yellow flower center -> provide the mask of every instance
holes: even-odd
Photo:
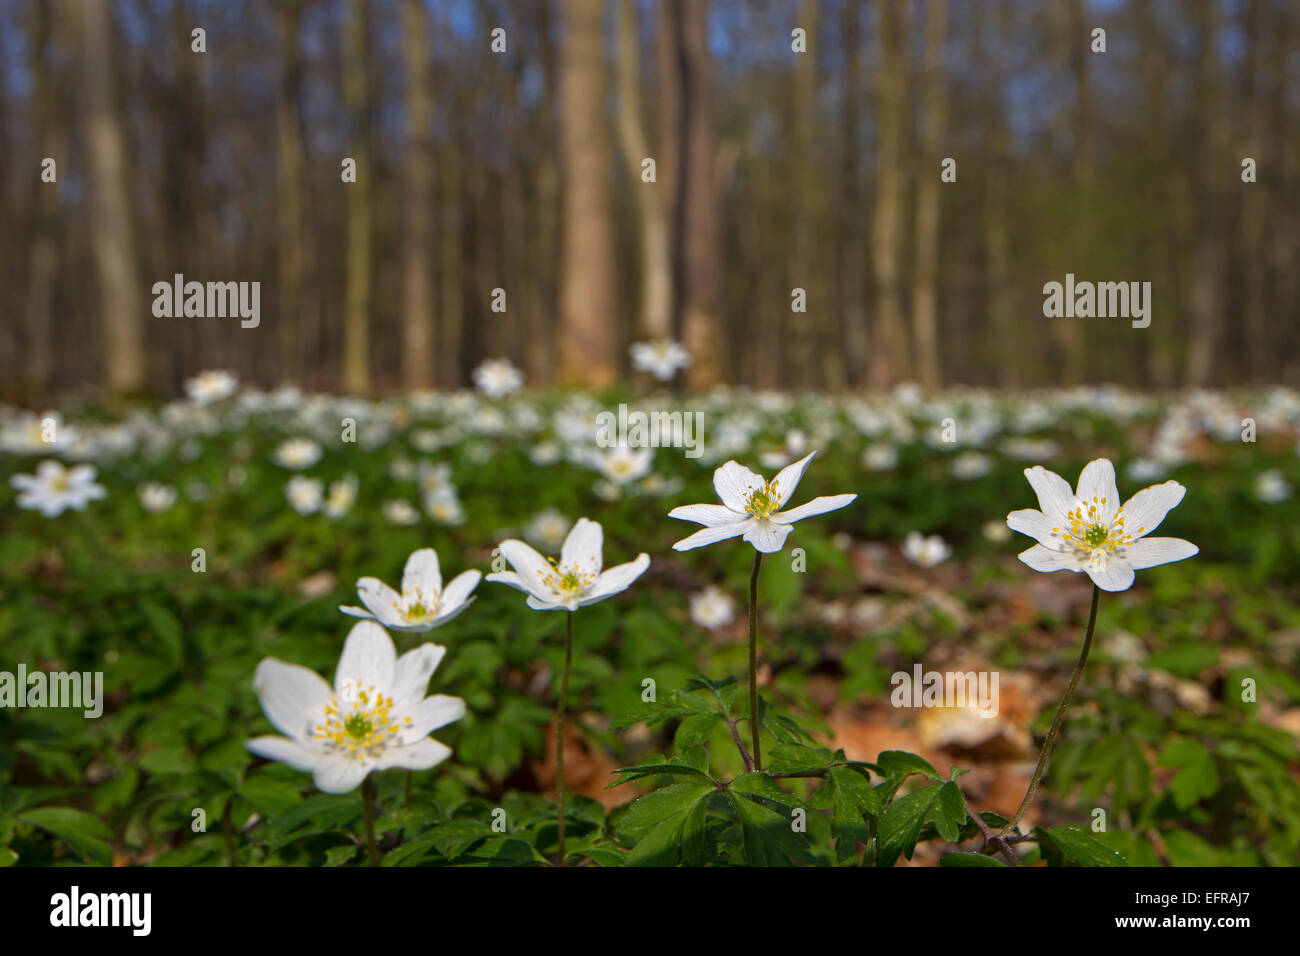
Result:
[[[329,750],[342,752],[364,763],[368,759],[377,759],[388,745],[395,743],[402,724],[411,724],[411,717],[402,718],[401,723],[392,717],[393,699],[384,695],[371,686],[366,687],[350,685],[344,689],[343,700],[334,697],[326,704],[323,721],[314,726],[313,737]]]
[[[746,511],[751,515],[758,518],[767,518],[779,508],[779,496],[771,481],[762,487],[751,491],[747,498]]]
[[[1109,556],[1119,555],[1146,530],[1140,527],[1135,534],[1130,534],[1125,527],[1125,518],[1122,507],[1108,521],[1104,516],[1107,499],[1095,496],[1090,500],[1084,500],[1066,514],[1069,528],[1053,528],[1051,533],[1059,538],[1064,550],[1072,550],[1081,557],[1096,563],[1104,562]]]
[[[587,591],[595,582],[597,575],[593,573],[584,573],[579,567],[558,567],[555,558],[548,558],[549,568],[539,573],[545,586],[562,596],[571,597],[579,595]]]

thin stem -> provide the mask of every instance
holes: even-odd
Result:
[[[558,810],[558,829],[557,833],[558,855],[557,865],[563,865],[565,858],[565,825],[564,740],[565,719],[572,655],[573,627],[573,612],[566,613],[565,655],[561,688],[556,710],[556,762],[557,774],[556,778]]]
[[[374,787],[371,776],[367,775],[364,779],[362,785],[362,797],[367,848],[370,866],[380,866],[380,856],[375,837],[374,820],[374,808],[375,796]]]
[[[1094,634],[1099,602],[1100,588],[1094,583],[1089,621],[1081,654],[1067,689],[1059,705],[1043,746],[1037,765],[1025,795],[1015,815],[1002,830],[1000,835],[1005,835],[1018,824],[1035,795],[1053,749],[1066,712],[1085,668]]]
[[[749,616],[749,684],[751,733],[754,765],[756,770],[761,771],[762,767],[757,681],[757,586],[763,553],[756,550],[750,585]]]

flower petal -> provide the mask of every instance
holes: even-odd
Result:
[[[745,513],[748,503],[748,498],[751,492],[764,486],[766,482],[762,477],[732,459],[716,469],[714,473],[714,487],[723,505],[736,512]]]
[[[500,552],[513,567],[524,591],[548,599],[554,596],[543,582],[551,572],[551,566],[542,555],[530,546],[516,539],[507,539],[499,545]],[[488,580],[501,580],[495,575],[490,575]],[[500,583],[512,583],[504,581]]]
[[[1111,558],[1103,568],[1085,567],[1085,571],[1097,586],[1106,591],[1113,592],[1126,590],[1132,586],[1134,579],[1134,568],[1128,561],[1123,559]]]
[[[1151,486],[1136,493],[1123,507],[1124,527],[1126,532],[1136,538],[1151,532],[1162,522],[1169,511],[1180,503],[1186,492],[1186,488],[1176,481],[1170,480],[1158,485]]]
[[[1053,528],[1060,527],[1052,519],[1036,509],[1024,509],[1009,513],[1006,520],[1008,527],[1012,530],[1029,536],[1042,543],[1050,546],[1054,542]]]
[[[580,568],[594,574],[599,574],[603,565],[603,531],[600,524],[582,516],[570,531],[562,547],[560,565],[566,568]]]
[[[1040,510],[1054,520],[1063,518],[1073,508],[1075,498],[1073,490],[1065,479],[1041,466],[1036,466],[1024,472],[1039,500]]]
[[[402,580],[402,594],[421,592],[427,594],[439,594],[442,589],[442,580],[438,555],[433,548],[423,548],[412,553],[406,562]]]
[[[339,606],[339,610],[343,613],[347,615],[364,619],[374,619],[373,614],[368,610],[364,608],[360,608],[353,606]]]
[[[264,735],[247,740],[245,746],[248,751],[261,758],[283,763],[299,771],[312,771],[318,759],[296,741],[285,737],[273,735]]]
[[[305,667],[286,663],[274,658],[265,658],[258,665],[254,673],[253,686],[265,715],[275,728],[290,738],[301,740],[309,736],[311,726],[323,716],[325,705],[334,696],[330,686],[319,674]]]
[[[1083,570],[1082,566],[1077,557],[1071,552],[1062,552],[1047,548],[1040,544],[1028,549],[1018,555],[1019,560],[1035,570],[1048,573],[1063,570],[1079,571]]]
[[[341,696],[351,683],[352,689],[374,687],[383,692],[389,691],[394,684],[396,657],[396,651],[392,640],[382,626],[372,621],[359,621],[351,630],[346,640],[336,670],[334,687]]]
[[[748,531],[744,534],[743,539],[753,545],[757,551],[764,553],[772,553],[780,551],[792,529],[792,525],[777,523],[769,519],[753,520]]]
[[[675,551],[685,551],[694,549],[744,534],[755,521],[751,517],[726,524],[703,528],[688,537],[677,542],[673,546]]]
[[[821,496],[783,512],[772,515],[772,520],[779,523],[789,524],[812,516],[836,510],[845,507],[857,498],[857,494],[843,494],[832,496]]]
[[[376,761],[369,761],[363,765],[361,761],[343,756],[336,756],[325,759],[316,765],[313,775],[313,781],[318,789],[326,793],[345,793],[355,789],[370,771],[379,768]],[[393,753],[400,752],[395,748]]]
[[[1077,497],[1087,506],[1093,506],[1094,502],[1103,523],[1109,524],[1119,507],[1119,494],[1112,462],[1103,457],[1089,462],[1082,471],[1077,486]]]
[[[722,505],[695,504],[693,505],[679,506],[668,513],[668,517],[683,520],[695,522],[708,527],[714,527],[737,521],[745,520],[748,515],[733,510]]]
[[[443,695],[435,695],[422,699],[411,714],[412,723],[402,728],[403,739],[410,740],[425,737],[432,731],[461,719],[466,715],[466,703],[458,697]]]
[[[635,580],[643,574],[650,564],[650,560],[647,554],[641,553],[634,561],[618,565],[605,571],[596,582],[582,597],[580,605],[590,604],[626,590]]]
[[[362,603],[371,613],[377,621],[394,626],[404,625],[405,621],[398,614],[395,606],[400,596],[390,587],[374,577],[361,577],[357,583],[357,594]]]
[[[433,738],[426,737],[410,745],[391,749],[380,757],[373,769],[379,770],[392,768],[412,770],[425,770],[437,765],[451,756],[451,749]]]
[[[798,461],[787,466],[780,471],[772,482],[778,508],[784,506],[790,499],[801,479],[808,465],[817,452],[813,451]]]
[[[1143,569],[1192,557],[1199,552],[1199,548],[1191,542],[1179,538],[1165,537],[1144,538],[1135,542],[1126,549],[1126,558],[1134,569]]]
[[[430,678],[446,654],[446,647],[426,641],[418,647],[403,654],[396,660],[390,694],[393,700],[393,710],[400,711],[414,708],[425,695]]]

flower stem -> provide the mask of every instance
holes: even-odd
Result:
[[[370,866],[380,866],[380,856],[375,837],[374,820],[374,806],[375,796],[374,787],[371,776],[367,775],[364,779],[362,785],[362,797],[367,847]]]
[[[556,778],[558,813],[557,824],[558,865],[563,866],[565,858],[565,793],[564,770],[564,735],[565,719],[572,655],[573,627],[573,611],[568,611],[566,617],[565,654],[561,688],[556,710]]]
[[[1043,746],[1037,765],[1025,795],[1015,815],[1002,830],[1000,835],[1005,835],[1018,824],[1035,795],[1053,749],[1066,712],[1085,668],[1093,638],[1097,616],[1100,589],[1094,582],[1089,621],[1081,654],[1066,691],[1059,705]]]
[[[749,616],[749,686],[751,734],[754,766],[755,770],[762,771],[762,766],[757,681],[757,587],[762,557],[762,553],[756,550],[750,585]]]

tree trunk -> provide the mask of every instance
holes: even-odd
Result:
[[[608,174],[609,151],[606,131],[602,45],[603,0],[564,0],[565,35],[561,71],[562,149],[564,176],[563,254],[560,302],[559,357],[561,382],[599,388],[610,386],[616,378],[615,339],[612,319],[613,295],[612,229],[610,217]]]
[[[119,395],[141,392],[147,383],[143,339],[143,308],[138,276],[122,134],[113,101],[113,79],[109,49],[112,42],[109,5],[88,0],[72,3],[79,25],[82,56],[81,73],[89,164],[90,235],[99,281],[104,338],[105,385],[110,394]]]
[[[303,209],[305,165],[303,139],[299,120],[298,103],[301,81],[301,66],[298,36],[302,10],[301,0],[286,0],[279,8],[281,72],[277,101],[277,126],[280,148],[280,161],[278,221],[280,360],[280,377],[285,383],[300,384],[302,361],[301,345],[303,276],[305,267]]]
[[[618,3],[619,134],[628,167],[630,186],[635,192],[641,223],[641,293],[637,327],[639,335],[649,340],[672,338],[672,276],[667,214],[663,200],[664,192],[658,181],[659,163],[667,158],[662,154],[656,158],[656,183],[642,182],[642,161],[650,155],[642,115],[638,35],[636,6],[631,3]]]
[[[877,126],[876,200],[872,224],[872,250],[877,302],[874,333],[874,346],[869,357],[868,384],[875,388],[882,388],[911,377],[911,367],[900,302],[899,255],[902,230],[902,198],[901,166],[904,129],[906,42],[902,5],[895,0],[877,0],[878,11],[877,44],[879,58],[875,79]]]
[[[926,40],[923,84],[924,107],[917,189],[917,216],[913,295],[913,322],[920,382],[926,391],[932,393],[939,388],[941,363],[938,329],[938,278],[940,199],[940,163],[947,123],[947,94],[944,73],[944,59],[947,19],[946,0],[926,0]]]
[[[345,28],[344,47],[344,97],[351,128],[349,155],[355,160],[357,169],[356,182],[343,184],[347,194],[347,233],[345,310],[344,319],[342,385],[346,392],[363,393],[369,390],[369,313],[371,298],[371,236],[370,177],[372,173],[368,156],[367,45],[366,0],[352,0]]]
[[[405,0],[403,7],[403,49],[405,65],[407,138],[403,176],[405,231],[402,266],[403,383],[407,390],[430,389],[434,383],[433,293],[430,282],[433,202],[432,171],[432,82],[426,17],[421,0]]]

